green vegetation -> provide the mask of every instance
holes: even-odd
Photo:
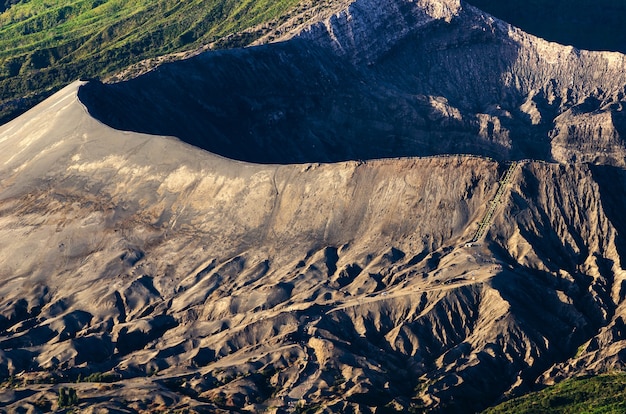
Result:
[[[104,77],[141,60],[174,52],[194,49],[201,45],[216,42],[222,47],[241,46],[250,42],[263,33],[257,32],[234,38],[229,35],[270,22],[277,22],[298,4],[298,0],[211,0],[182,2],[170,0],[22,0],[13,5],[9,2],[0,3],[0,102],[0,124],[24,107],[31,105],[66,84],[79,78]]]
[[[58,392],[58,403],[59,407],[70,407],[78,403],[78,399],[77,395],[76,390],[70,387],[69,388],[61,387]]]
[[[79,374],[76,381],[78,383],[82,382],[101,383],[111,383],[122,379],[120,374],[114,373],[106,373],[96,372],[84,377]]]
[[[626,17],[626,2],[613,0],[597,0],[592,2],[587,0],[513,0],[509,1],[495,0],[468,0],[471,4],[523,29],[528,32],[546,39],[569,45],[573,45],[581,49],[622,51],[626,53],[626,32],[621,28]]]
[[[307,402],[299,401],[295,408],[294,412],[296,413],[303,414],[313,414],[322,411],[323,407],[323,405],[319,403],[308,404],[306,403]]]
[[[590,413],[605,414],[626,412],[626,373],[604,375],[588,378],[578,378],[567,380],[553,387],[505,402],[484,412],[484,414],[527,414],[554,413],[561,414]]]

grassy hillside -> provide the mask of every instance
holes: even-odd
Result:
[[[267,22],[277,21],[297,4],[299,0],[198,0],[183,2],[168,0],[23,0],[11,6],[11,0],[0,3],[0,92],[0,123],[21,108],[63,85],[78,78],[92,77],[106,75],[143,59],[192,48],[224,38],[228,35]],[[230,38],[221,46],[235,46],[253,41],[255,34],[236,41]]]
[[[484,414],[518,414],[531,413],[535,414],[546,413],[566,414],[585,413],[626,413],[626,373],[620,373],[587,378],[579,378],[567,380],[553,387],[515,399],[506,402],[485,411]]]

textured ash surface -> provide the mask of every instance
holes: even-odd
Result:
[[[421,410],[462,412],[477,411],[500,399],[573,375],[623,369],[624,329],[625,175],[620,125],[624,56],[580,51],[535,39],[456,1],[397,1],[358,1],[288,41],[252,49],[208,54],[162,67],[132,81],[110,85],[76,82],[0,130],[0,378],[4,379],[0,402],[7,410],[56,408],[56,392],[62,385],[76,388],[82,412],[154,412],[188,408],[201,412],[286,412],[304,406],[328,412],[371,412]],[[477,156],[374,158],[457,152],[491,156],[497,160],[538,158],[518,164],[503,190],[484,241],[467,246],[497,193],[507,165]],[[256,164],[224,158],[162,135],[192,137],[222,155],[277,164]],[[95,373],[107,374],[112,383],[75,382]]]

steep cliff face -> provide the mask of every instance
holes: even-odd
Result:
[[[515,222],[514,232],[499,230],[494,236],[498,245],[507,250],[511,261],[533,273],[533,280],[555,292],[561,301],[572,307],[571,318],[586,320],[585,330],[594,334],[588,339],[578,330],[571,331],[569,337],[585,338],[570,359],[556,364],[543,374],[542,382],[551,383],[564,377],[624,369],[621,356],[623,352],[622,330],[624,291],[624,221],[619,213],[624,203],[624,171],[613,167],[577,165],[573,166],[544,165],[533,166],[514,187],[512,193],[513,203],[502,217],[503,221],[511,220]],[[495,224],[500,230],[506,227]]]
[[[460,11],[461,5],[459,1],[427,1],[410,2],[394,0],[387,0],[380,2],[369,0],[353,1],[344,7],[345,9],[319,22],[306,28],[296,36],[333,49],[337,55],[347,58],[357,64],[373,64],[406,37],[425,28],[440,20],[444,21],[449,23]]]
[[[503,160],[528,158],[564,162],[571,161],[624,165],[623,118],[622,112],[626,82],[624,55],[615,53],[582,51],[537,39],[458,1],[419,1],[390,0],[382,2],[359,0],[345,5],[337,3],[330,16],[321,12],[318,22],[297,30],[284,27],[284,42],[242,50],[208,53],[186,61],[165,65],[138,79],[111,85],[87,84],[80,93],[90,112],[106,123],[120,129],[170,135],[231,158],[264,163],[310,162],[458,153],[481,155]]]

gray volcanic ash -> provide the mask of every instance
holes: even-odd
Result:
[[[623,369],[624,268],[624,161],[620,125],[624,56],[578,51],[531,37],[468,6],[452,1],[356,1],[282,43],[205,55],[161,67],[133,80],[117,84],[76,82],[0,129],[0,293],[0,403],[10,411],[56,409],[60,386],[76,389],[79,409],[89,412],[155,412],[187,409],[199,412],[280,412],[310,409],[325,412],[474,412],[504,398],[569,376]],[[174,135],[233,158],[276,163],[256,164],[224,158],[163,135]],[[377,157],[444,154],[440,157],[372,159]],[[540,160],[504,164],[499,161],[533,156]]]

